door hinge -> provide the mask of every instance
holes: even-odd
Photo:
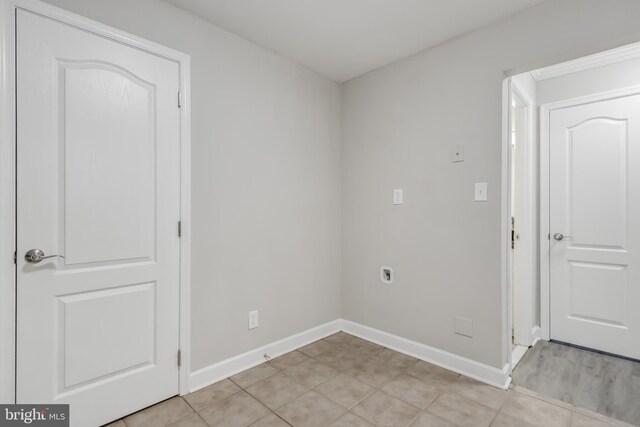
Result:
[[[17,251],[14,251],[14,264],[17,265]]]
[[[177,353],[177,361],[178,367],[181,367],[181,350],[179,349]]]
[[[182,224],[180,220],[178,223],[178,237],[181,237],[182,233]]]
[[[179,108],[181,108],[182,104],[182,96],[181,91],[178,91],[177,98],[178,109]]]

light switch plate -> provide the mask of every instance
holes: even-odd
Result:
[[[464,145],[458,144],[452,148],[451,155],[451,161],[454,162],[460,162],[464,161]]]
[[[403,189],[394,189],[393,192],[393,204],[396,205],[402,205],[403,203]]]
[[[249,312],[248,323],[248,328],[249,330],[257,328],[259,325],[259,314],[258,310],[254,310]]]
[[[477,182],[479,183],[475,183],[475,201],[487,201],[488,199],[488,193],[487,195],[488,188],[488,184],[485,182]]]

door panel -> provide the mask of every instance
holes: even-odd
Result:
[[[117,67],[105,63],[77,62],[60,63],[61,90],[59,96],[61,105],[60,128],[64,130],[63,167],[65,188],[63,209],[64,219],[64,246],[67,265],[137,259],[155,260],[155,213],[156,135],[155,86]]]
[[[61,359],[65,361],[62,372],[59,372],[59,378],[65,381],[60,384],[59,392],[65,392],[81,384],[85,385],[118,375],[128,370],[151,366],[155,363],[155,313],[157,309],[155,302],[156,283],[145,283],[63,296],[58,297],[58,315],[57,346],[62,350]],[[99,319],[100,334],[94,334],[95,319]],[[126,347],[128,351],[119,351],[121,346]],[[112,309],[117,306],[117,311]]]
[[[177,63],[20,9],[17,14],[17,232],[18,239],[17,316],[17,399],[19,403],[70,403],[72,425],[80,427],[104,424],[178,393],[179,267],[179,239],[177,233],[180,196],[180,118],[176,97],[179,86],[179,69]],[[22,255],[36,247],[48,255],[62,255],[30,264]]]
[[[608,99],[583,105],[551,111],[550,123],[550,213],[551,247],[550,260],[551,338],[633,358],[640,358],[640,317],[637,307],[640,302],[640,170],[629,166],[640,162],[640,95]],[[560,241],[553,237],[556,232],[567,236]]]
[[[571,300],[573,304],[571,318],[616,326],[622,326],[626,324],[626,305],[625,296],[627,287],[626,272],[626,266],[610,264],[580,262],[570,261]]]
[[[567,128],[569,187],[568,185],[569,212],[572,227],[573,245],[584,247],[605,247],[624,249],[627,231],[626,227],[627,201],[627,164],[628,124],[626,119],[617,119],[597,117],[586,120],[574,127]]]

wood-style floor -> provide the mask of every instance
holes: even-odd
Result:
[[[585,408],[628,423],[640,426],[640,363],[614,357],[555,343],[540,341],[526,353],[512,374],[513,384],[563,401],[578,407]]]

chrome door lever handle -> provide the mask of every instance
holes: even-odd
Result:
[[[53,255],[45,256],[44,252],[40,249],[31,249],[25,253],[25,259],[27,262],[36,264],[40,262],[45,259],[56,257],[59,257],[65,259],[65,257],[61,255]]]
[[[553,236],[555,240],[560,241],[567,238],[572,238],[572,236],[566,236],[561,233],[555,233]]]

